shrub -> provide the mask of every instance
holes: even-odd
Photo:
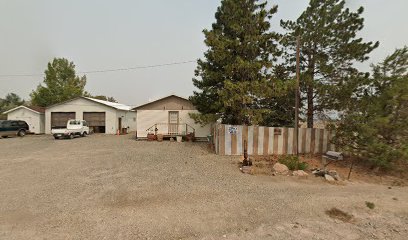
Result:
[[[287,166],[291,171],[300,170],[304,170],[308,168],[308,164],[304,162],[300,162],[299,157],[294,155],[287,155],[283,156],[280,156],[278,160],[278,162]]]
[[[367,202],[365,202],[367,207],[370,209],[374,209],[375,208],[375,204],[371,202],[365,201]]]
[[[336,208],[332,208],[332,209],[326,211],[325,213],[332,218],[341,220],[341,221],[345,222],[349,222],[353,220],[353,215],[352,215],[341,210]]]

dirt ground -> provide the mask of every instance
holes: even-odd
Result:
[[[326,168],[329,171],[334,170],[338,173],[342,180],[348,180],[345,182],[338,182],[339,184],[356,183],[367,183],[380,184],[390,186],[408,186],[408,172],[403,170],[407,168],[406,164],[400,168],[386,171],[381,171],[377,169],[374,169],[360,161],[354,159],[351,174],[350,171],[351,162],[353,160],[347,157],[344,161],[330,161]],[[278,160],[279,156],[251,156],[251,160],[254,162],[253,171],[252,171],[254,175],[273,175],[273,166]],[[312,169],[322,169],[322,155],[315,156],[309,155],[300,155],[299,161],[307,163],[308,167],[306,171],[308,174],[312,174]],[[244,157],[239,157],[236,163],[241,163]],[[348,177],[350,173],[350,179]]]
[[[49,136],[29,136],[22,138],[0,139],[0,239],[207,239],[406,239],[408,232],[408,192],[406,187],[358,182],[348,182],[343,185],[331,185],[316,177],[304,178],[243,174],[238,170],[236,157],[220,157],[209,152],[206,143],[146,142],[137,142],[129,136],[114,136],[95,135],[84,138],[57,141]],[[335,207],[353,217],[347,222],[328,216],[325,212]],[[366,205],[367,201],[375,204],[374,209],[369,209]]]

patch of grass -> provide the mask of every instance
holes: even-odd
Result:
[[[280,156],[278,160],[278,162],[287,166],[291,171],[300,170],[305,170],[308,168],[308,164],[305,162],[300,162],[299,157],[297,156],[291,155],[287,155],[285,156]]]
[[[371,202],[366,201],[365,203],[368,208],[370,209],[374,209],[375,208],[375,204]]]
[[[353,219],[354,218],[353,215],[350,214],[336,208],[332,208],[332,209],[326,211],[325,213],[330,217],[334,219],[336,219],[340,220],[344,222],[351,222]]]

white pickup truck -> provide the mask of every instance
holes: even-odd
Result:
[[[88,133],[89,135],[89,128],[86,121],[82,120],[68,120],[66,128],[58,129],[52,129],[51,132],[55,139],[66,138],[72,139],[76,136],[80,136],[85,137]]]

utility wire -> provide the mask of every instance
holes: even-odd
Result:
[[[126,68],[107,69],[103,70],[83,71],[76,73],[79,74],[84,74],[103,73],[110,72],[127,71],[140,69],[157,68],[161,67],[179,65],[191,63],[196,62],[196,60],[191,60],[189,61],[177,62],[160,64],[143,66],[130,67]],[[0,75],[0,77],[29,77],[44,76],[44,74],[10,74],[6,75]]]

